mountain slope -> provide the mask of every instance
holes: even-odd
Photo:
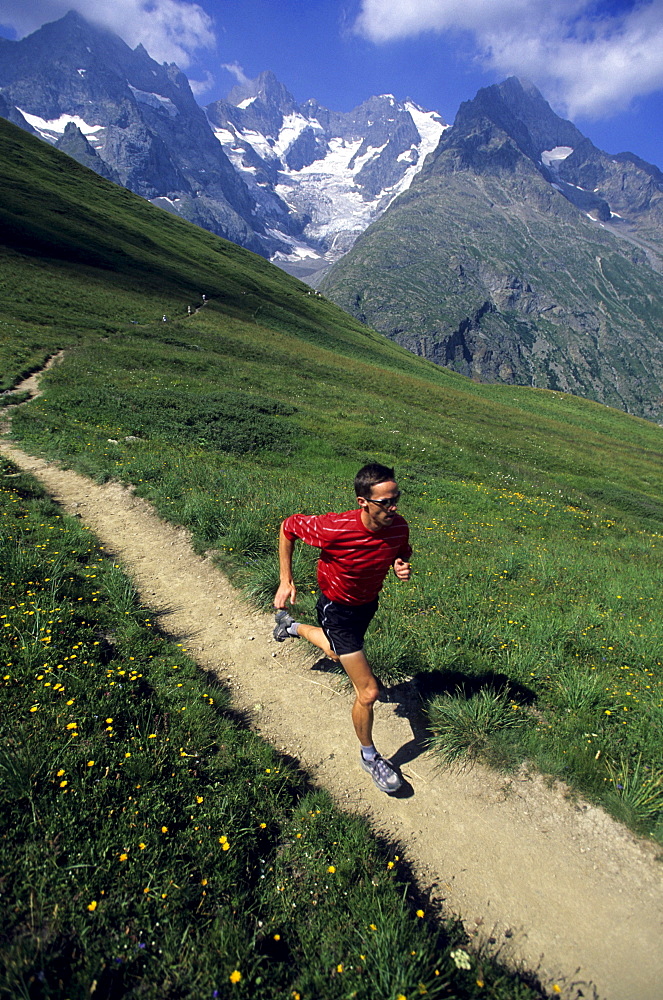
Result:
[[[478,93],[476,100],[462,105],[456,120],[409,189],[359,239],[350,253],[337,263],[321,287],[339,305],[414,352],[476,379],[554,388],[586,396],[658,421],[663,418],[663,302],[659,274],[650,266],[655,253],[645,234],[656,227],[658,196],[650,190],[657,182],[654,168],[627,161],[630,184],[621,188],[622,201],[629,203],[628,242],[599,221],[612,215],[607,190],[581,190],[560,179],[577,146],[579,161],[588,162],[588,145],[574,125],[556,117],[533,87],[511,80]],[[635,191],[644,185],[648,194],[638,200]],[[609,159],[596,151],[597,163]]]
[[[481,689],[495,693],[512,719],[511,693],[530,724],[524,741],[527,757],[616,809],[613,777],[604,762],[657,769],[660,765],[662,436],[656,425],[581,398],[535,389],[478,384],[420,358],[366,327],[263,259],[164,212],[70,161],[62,153],[8,123],[0,122],[0,186],[13,195],[10,210],[0,202],[0,370],[5,390],[63,348],[65,358],[43,378],[44,394],[15,413],[11,427],[28,449],[96,477],[129,483],[167,519],[190,528],[202,550],[217,549],[219,560],[266,600],[273,598],[277,525],[288,512],[346,509],[355,469],[369,459],[396,465],[417,558],[412,585],[387,587],[369,653],[384,678],[426,673],[432,685],[443,680],[458,709]],[[314,560],[310,549],[298,566],[302,610],[312,612]],[[496,759],[513,762],[521,750],[496,741]],[[600,733],[600,742],[588,747],[587,733]],[[647,815],[645,830],[653,830],[657,816]]]

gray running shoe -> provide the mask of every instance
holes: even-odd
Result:
[[[286,610],[282,609],[276,611],[275,615],[276,625],[273,631],[273,636],[276,641],[281,642],[294,637],[286,630],[293,624],[294,620]]]
[[[402,780],[395,769],[388,760],[384,759],[379,753],[372,761],[366,761],[360,752],[361,767],[371,775],[375,784],[380,790],[389,794],[398,790],[402,784]]]

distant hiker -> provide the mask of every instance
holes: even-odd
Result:
[[[164,323],[167,322],[167,317],[165,313],[162,318],[162,320]]]
[[[191,307],[190,304],[187,308],[189,317],[191,314]]]
[[[293,514],[281,524],[279,543],[280,583],[274,599],[276,625],[273,635],[278,642],[290,637],[302,637],[323,650],[328,657],[340,661],[355,689],[356,698],[352,710],[352,721],[361,746],[360,755],[361,766],[370,774],[379,789],[388,793],[394,792],[403,784],[396,768],[378,753],[373,743],[373,706],[381,690],[363,650],[364,635],[378,607],[378,593],[391,566],[399,580],[409,580],[411,571],[408,522],[396,512],[400,497],[393,469],[377,463],[372,463],[359,470],[353,482],[359,508],[341,513],[330,513],[321,516]],[[285,608],[287,601],[295,605],[296,588],[291,571],[296,538],[321,550],[318,566],[318,582],[321,592],[316,608],[320,627],[296,622]]]
[[[205,302],[206,302],[206,295],[204,294],[202,294],[202,301]]]

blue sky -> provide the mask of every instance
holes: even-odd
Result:
[[[312,97],[333,110],[348,110],[373,94],[390,92],[401,98],[408,96],[452,122],[460,101],[473,98],[477,89],[516,74],[532,80],[557,112],[570,119],[601,148],[611,152],[629,150],[663,168],[663,0],[421,0],[198,0],[0,0],[0,35],[19,38],[73,8],[118,32],[132,47],[141,42],[158,61],[174,61],[187,73],[202,104],[226,95],[237,78],[255,76],[264,69],[272,69],[299,102]]]

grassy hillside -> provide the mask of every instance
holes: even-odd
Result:
[[[471,948],[460,924],[445,921],[417,895],[402,857],[376,844],[364,824],[340,812],[267,746],[233,721],[224,689],[197,671],[182,649],[160,634],[118,568],[74,519],[64,518],[31,479],[4,463],[0,496],[0,591],[3,597],[0,782],[3,898],[7,904],[0,942],[1,996],[195,997],[336,998],[484,997],[525,1000],[541,996],[533,977],[510,972]],[[44,397],[13,417],[25,447],[50,454],[99,477],[132,478],[166,515],[193,526],[201,546],[213,544],[240,579],[262,569],[255,553],[273,548],[274,525],[266,514],[279,503],[310,503],[320,470],[338,498],[353,457],[328,463],[304,455],[328,441],[325,379],[362,380],[377,350],[392,378],[418,369],[415,360],[358,326],[263,261],[166,215],[72,165],[53,150],[0,123],[0,170],[4,189],[25,183],[26,200],[3,207],[0,327],[5,386],[10,387],[60,348],[67,353]],[[186,307],[201,305],[203,290],[210,303],[189,320]],[[333,406],[343,406],[344,391],[339,383]]]
[[[553,391],[481,385],[421,360],[353,319],[262,259],[158,210],[82,169],[45,145],[0,120],[0,184],[9,195],[1,204],[0,341],[4,390],[61,348],[66,356],[43,380],[44,396],[15,413],[12,431],[26,449],[54,457],[92,476],[132,482],[165,516],[192,529],[201,549],[217,549],[219,562],[259,601],[269,604],[276,585],[275,546],[279,519],[294,510],[317,512],[353,506],[350,485],[357,467],[369,458],[395,464],[403,494],[402,510],[412,526],[416,573],[410,585],[388,582],[367,651],[385,682],[415,673],[427,702],[435,744],[445,760],[468,754],[508,768],[525,759],[581,790],[638,829],[663,839],[662,669],[663,431],[657,426],[586,400]],[[298,561],[302,616],[312,613],[315,553],[305,550]]]
[[[415,357],[346,315],[267,262],[149,206],[4,123],[3,190],[30,179],[32,198],[16,199],[5,226],[12,243],[4,248],[0,305],[6,387],[57,349],[66,349],[65,360],[44,379],[46,394],[15,415],[13,429],[25,446],[61,459],[91,475],[129,480],[168,517],[192,528],[202,548],[217,548],[220,560],[257,598],[269,603],[276,579],[274,548],[279,520],[292,510],[344,509],[354,503],[349,486],[358,464],[372,458],[395,464],[404,493],[403,511],[412,524],[417,573],[411,586],[388,584],[368,650],[385,680],[426,673],[439,743],[473,711],[478,691],[488,691],[495,706],[479,751],[506,766],[524,757],[595,796],[635,825],[661,833],[661,583],[663,432],[657,426],[582,399],[551,391],[479,385]],[[300,556],[303,592],[313,590],[314,553]],[[40,232],[39,254],[20,252]],[[95,265],[82,263],[89,234]],[[186,307],[201,305],[204,292],[208,303],[189,318]],[[66,219],[66,239],[59,240],[58,219]],[[443,723],[435,712],[459,714]]]

